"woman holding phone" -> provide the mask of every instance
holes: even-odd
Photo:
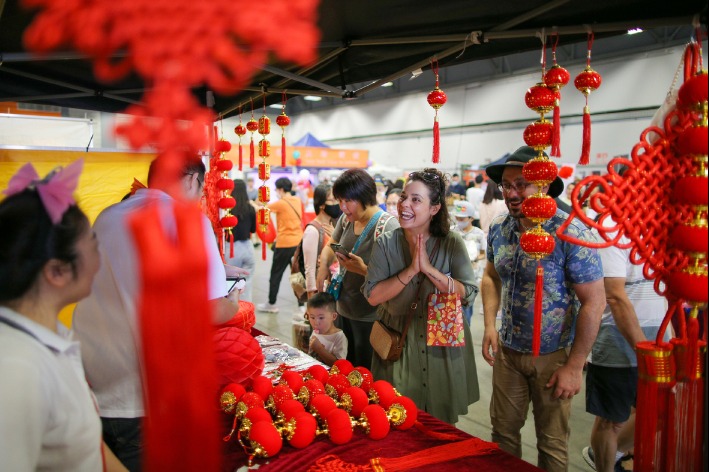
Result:
[[[377,191],[374,179],[364,169],[348,169],[334,183],[332,191],[343,213],[336,223],[332,236],[331,243],[338,244],[347,252],[341,250],[336,253],[331,246],[325,246],[321,254],[321,259],[318,271],[318,289],[322,289],[325,281],[330,278],[329,268],[336,258],[339,262],[342,282],[337,305],[337,326],[344,331],[348,341],[348,352],[347,359],[355,365],[371,368],[372,348],[369,342],[369,335],[373,324],[377,317],[377,307],[369,304],[360,291],[366,274],[375,237],[387,231],[391,231],[399,226],[395,218],[380,209],[377,203],[376,195]]]
[[[473,304],[478,291],[466,247],[460,235],[450,231],[450,220],[445,201],[446,184],[444,175],[436,169],[429,168],[410,174],[398,204],[400,228],[385,234],[376,240],[372,253],[363,291],[370,305],[380,305],[381,322],[402,334],[407,318],[411,317],[401,358],[396,361],[383,360],[376,354],[371,362],[374,378],[390,381],[402,394],[411,398],[419,408],[446,422],[456,423],[459,415],[467,413],[468,406],[479,399],[479,392],[473,345],[468,322],[463,319],[464,347],[427,346],[427,297],[436,290],[442,293],[449,293],[452,287],[463,303]]]

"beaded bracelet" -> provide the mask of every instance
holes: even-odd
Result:
[[[407,284],[403,282],[399,276],[399,273],[397,273],[396,276],[397,280],[401,283],[402,283],[402,285],[406,286]]]

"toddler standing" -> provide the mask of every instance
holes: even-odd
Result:
[[[338,315],[336,311],[336,302],[332,295],[324,292],[320,292],[311,297],[307,302],[307,317],[313,330],[310,340],[309,349],[309,354],[329,366],[332,366],[336,360],[346,358],[348,345],[347,338],[342,330],[334,326],[334,321]]]

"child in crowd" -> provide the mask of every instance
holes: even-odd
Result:
[[[465,200],[455,201],[453,211],[450,213],[455,217],[456,225],[453,230],[461,235],[466,244],[466,246],[475,274],[475,284],[480,287],[482,276],[484,270],[485,264],[487,242],[484,232],[479,228],[473,225],[473,220],[479,218],[475,211],[473,204]],[[469,323],[471,319],[473,306],[468,305],[463,307],[464,314]]]
[[[334,322],[337,317],[336,306],[336,302],[332,295],[324,292],[320,292],[311,297],[307,302],[307,317],[313,330],[310,340],[310,350],[309,354],[329,366],[332,366],[336,360],[346,358],[347,354],[348,342],[344,332],[340,329],[334,326]]]

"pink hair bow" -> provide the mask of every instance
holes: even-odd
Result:
[[[53,224],[59,223],[64,213],[75,201],[73,194],[78,184],[79,177],[83,169],[84,161],[80,159],[63,168],[59,167],[51,171],[44,179],[40,179],[31,163],[25,164],[10,180],[4,194],[10,196],[21,192],[28,188],[36,190]]]

